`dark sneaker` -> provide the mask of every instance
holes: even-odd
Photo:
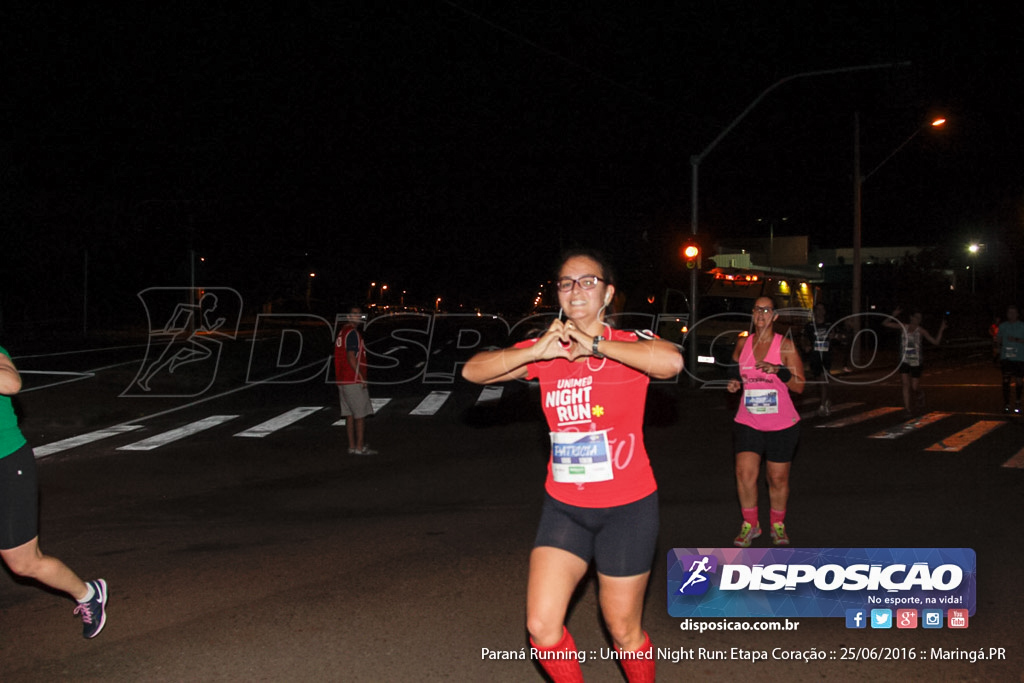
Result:
[[[102,578],[94,581],[86,582],[94,589],[94,595],[92,599],[77,606],[74,611],[75,615],[81,616],[83,623],[83,637],[90,639],[98,635],[105,625],[105,607],[107,600],[107,584]]]

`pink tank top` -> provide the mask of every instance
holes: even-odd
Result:
[[[799,417],[786,386],[775,374],[765,373],[755,368],[756,361],[753,351],[754,336],[752,334],[746,341],[739,358],[740,373],[743,381],[742,395],[735,421],[762,431],[778,431],[797,424]],[[782,335],[776,333],[764,360],[773,364],[782,364],[781,347],[783,339]]]

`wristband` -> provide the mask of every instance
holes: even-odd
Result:
[[[592,355],[598,359],[605,357],[599,353],[598,348],[600,342],[605,340],[604,336],[600,335],[593,337],[592,346]]]
[[[780,365],[776,373],[780,380],[786,383],[792,378],[792,372],[786,367]]]

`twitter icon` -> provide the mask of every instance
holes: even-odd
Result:
[[[892,611],[889,609],[871,609],[871,627],[877,629],[892,629]]]

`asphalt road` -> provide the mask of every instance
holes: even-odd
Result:
[[[248,384],[228,362],[212,387],[192,397],[174,396],[166,383],[149,397],[126,391],[136,376],[143,347],[79,354],[15,356],[27,384],[17,403],[24,432],[37,448],[120,424],[134,429],[41,458],[42,546],[88,578],[103,576],[111,586],[107,627],[97,639],[83,640],[69,600],[7,575],[0,576],[0,680],[185,681],[542,681],[532,661],[488,658],[483,650],[515,654],[528,645],[523,625],[527,558],[540,508],[547,438],[533,389],[512,384],[495,403],[477,404],[478,387],[410,382],[373,388],[373,398],[392,398],[368,424],[369,441],[381,454],[371,458],[346,455],[332,387],[319,380]],[[997,373],[983,355],[966,351],[931,365],[925,379],[928,410],[950,412],[944,419],[896,440],[868,437],[905,419],[896,413],[829,429],[821,424],[900,402],[895,379],[866,373],[834,391],[836,404],[856,404],[830,417],[805,420],[787,521],[794,545],[802,547],[970,547],[978,555],[978,608],[966,630],[849,630],[840,618],[801,619],[797,631],[692,633],[666,613],[666,555],[672,547],[728,547],[739,523],[733,482],[728,398],[723,391],[692,389],[684,383],[652,385],[646,439],[660,487],[662,528],[646,605],[645,626],[664,655],[656,664],[660,680],[909,680],[1024,681],[1019,526],[1024,470],[1004,465],[1024,449],[1024,423],[1001,414]],[[600,626],[592,580],[581,589],[568,621],[579,646],[595,653],[583,666],[588,681],[623,681],[616,663],[599,655],[610,644]],[[932,656],[874,661],[842,659],[843,647],[975,652],[1004,647],[1005,659],[936,661]],[[233,416],[208,429],[147,451],[122,448],[213,415]],[[928,447],[980,421],[1001,423],[959,452],[935,452]],[[315,408],[301,420],[259,438],[234,436],[296,407]],[[411,415],[423,397],[436,389],[453,392],[434,415]],[[815,662],[773,659],[776,648],[789,652],[827,651],[839,656]],[[766,662],[743,659],[732,648],[769,654]],[[701,651],[729,653],[725,661],[699,657]],[[694,660],[672,661],[671,652],[691,652]]]

